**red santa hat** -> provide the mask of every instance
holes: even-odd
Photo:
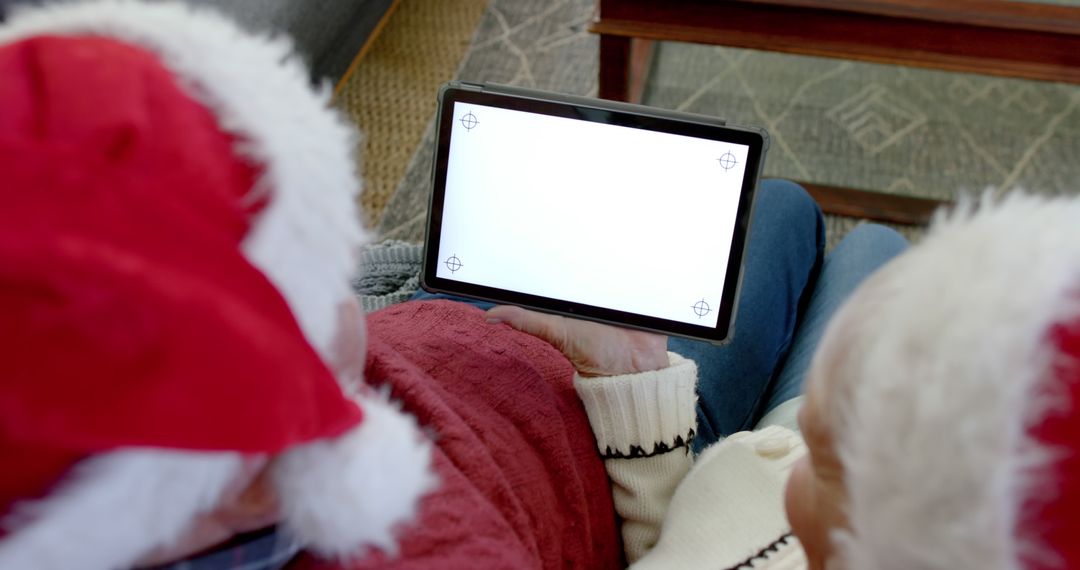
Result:
[[[420,497],[434,487],[429,444],[421,439],[413,420],[358,385],[360,378],[337,378],[328,365],[350,286],[357,249],[364,239],[353,200],[360,186],[353,161],[355,133],[328,108],[328,92],[312,92],[305,67],[292,56],[288,40],[249,36],[219,17],[175,4],[109,0],[25,10],[0,29],[0,366],[0,512],[3,516],[0,568],[110,568],[130,565],[148,552],[176,540],[198,514],[213,508],[249,458],[273,457],[272,479],[280,497],[284,528],[319,555],[350,556],[372,546],[393,549],[393,530],[414,515]]]
[[[843,308],[826,333],[820,353],[844,356],[815,360],[815,376],[831,375],[838,384],[828,414],[845,474],[850,529],[833,534],[842,567],[864,569],[909,568],[1022,568],[1030,570],[1080,567],[1080,198],[1049,199],[1015,194],[1004,199],[962,203],[956,211],[937,220],[924,241],[871,277]]]

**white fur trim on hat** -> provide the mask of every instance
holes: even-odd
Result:
[[[198,514],[212,510],[229,484],[240,471],[243,460],[239,454],[171,452],[145,449],[130,449],[96,456],[78,464],[56,491],[42,500],[21,503],[5,523],[13,532],[0,541],[0,568],[50,570],[127,568],[155,548],[170,545],[179,539]],[[116,517],[117,510],[123,510],[124,516]]]
[[[1080,198],[1050,199],[1014,194],[1000,201],[964,202],[950,215],[939,217],[924,241],[868,279],[831,322],[813,365],[813,377],[838,379],[825,410],[844,469],[850,531],[834,531],[841,567],[865,569],[956,568],[1002,569],[1019,567],[1021,556],[1053,556],[1018,528],[1018,511],[1031,498],[1053,499],[1043,484],[1054,454],[1027,436],[1027,428],[1044,414],[1048,402],[1033,397],[1048,381],[1052,350],[1045,338],[1050,325],[1080,315],[1073,295],[1080,284]]]
[[[362,555],[372,546],[394,554],[396,532],[419,511],[419,499],[437,486],[437,478],[432,474],[431,443],[422,437],[413,418],[404,415],[382,397],[376,396],[360,400],[365,414],[363,424],[339,438],[302,445],[288,451],[276,461],[273,474],[281,501],[284,528],[318,554],[339,559]]]
[[[365,239],[354,200],[361,187],[354,156],[357,133],[329,108],[329,89],[314,92],[303,64],[292,53],[288,39],[251,36],[215,13],[174,2],[141,3],[130,0],[96,0],[19,9],[0,29],[0,45],[40,35],[99,36],[130,43],[156,54],[185,91],[215,114],[222,129],[238,137],[237,153],[264,167],[251,197],[269,201],[241,246],[246,256],[284,296],[310,344],[326,359],[331,353],[342,303],[353,297],[349,282],[355,270],[355,254]],[[0,543],[0,568],[111,568],[129,565],[152,549],[175,540],[197,514],[213,508],[243,461],[236,454],[192,454],[131,450],[85,460],[63,486],[43,501],[27,503],[24,517]],[[344,555],[370,545],[393,551],[393,529],[415,514],[419,497],[434,487],[430,444],[421,440],[414,421],[383,403],[365,402],[365,417],[360,427],[339,439],[308,444],[284,454],[275,469],[288,528],[323,554]]]
[[[338,305],[351,295],[350,280],[356,268],[355,256],[364,239],[354,199],[361,187],[355,164],[356,133],[329,106],[330,90],[312,91],[304,64],[293,54],[289,39],[253,36],[212,11],[195,9],[177,2],[146,3],[127,0],[98,0],[81,3],[63,3],[15,11],[10,22],[0,27],[0,45],[39,35],[95,35],[132,43],[157,54],[187,92],[217,115],[221,128],[242,140],[237,150],[265,168],[255,191],[269,193],[269,203],[243,244],[244,253],[271,281],[288,302],[308,340],[326,358],[338,323]]]

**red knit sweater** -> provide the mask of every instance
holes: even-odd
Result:
[[[418,523],[402,533],[401,551],[396,559],[377,554],[349,568],[513,568],[620,568],[621,552],[609,483],[584,411],[572,385],[573,369],[566,359],[547,343],[503,325],[487,325],[480,310],[466,304],[444,301],[406,303],[369,315],[368,383],[391,386],[393,395],[436,437],[435,464],[442,486],[424,501]]]

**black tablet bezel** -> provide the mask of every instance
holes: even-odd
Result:
[[[431,293],[445,293],[499,303],[519,305],[539,310],[623,326],[720,343],[728,341],[732,332],[755,193],[768,141],[765,131],[728,126],[719,120],[625,104],[499,86],[450,83],[440,91],[432,189],[427,221],[421,286]],[[457,102],[498,107],[507,109],[676,134],[746,145],[749,149],[724,284],[716,327],[703,326],[447,279],[436,276],[440,236],[454,106]]]

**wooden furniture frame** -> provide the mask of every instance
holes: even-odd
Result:
[[[598,0],[597,15],[589,30],[600,35],[600,97],[618,100],[640,101],[649,64],[652,40],[678,41],[924,67],[1041,80],[1080,83],[1080,7],[1045,4],[1012,0]],[[931,211],[941,202],[909,198],[883,211],[881,207],[892,195],[816,185],[825,200],[821,205],[827,212],[861,216],[899,223],[925,223],[924,211]]]

